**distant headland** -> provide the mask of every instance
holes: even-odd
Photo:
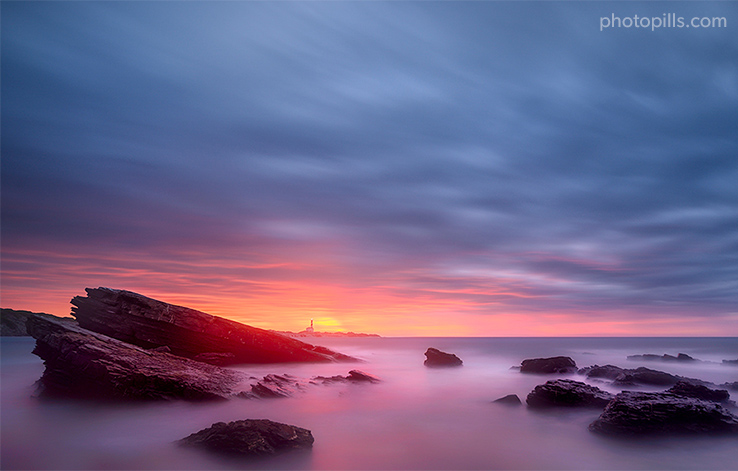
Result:
[[[310,326],[299,332],[281,331],[273,330],[273,332],[292,337],[348,337],[354,338],[359,337],[381,337],[377,334],[346,332],[316,332],[314,329],[314,322],[311,318]]]

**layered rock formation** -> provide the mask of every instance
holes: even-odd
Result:
[[[666,354],[661,355],[651,354],[630,355],[626,357],[629,360],[652,361],[680,362],[689,362],[700,361],[686,354],[679,352],[677,356]]]
[[[297,450],[311,450],[314,440],[310,430],[294,426],[263,419],[258,420],[240,420],[227,423],[221,422],[216,423],[179,441],[179,445],[204,449],[222,454],[256,458],[269,456]]]
[[[590,430],[600,433],[614,435],[675,434],[714,433],[738,433],[738,418],[716,403],[667,393],[652,393],[627,391],[619,394],[609,403],[599,418],[589,425]]]
[[[426,360],[424,361],[424,365],[430,367],[438,367],[461,366],[463,363],[461,359],[454,354],[444,352],[432,347],[425,352]]]
[[[520,371],[524,373],[548,374],[561,373],[569,373],[577,371],[576,363],[571,357],[559,356],[557,357],[527,359],[522,361]]]
[[[249,363],[352,361],[356,359],[319,346],[315,346],[269,331],[257,328],[188,308],[165,303],[128,291],[105,288],[86,288],[87,297],[75,297],[71,302],[75,307],[71,310],[81,327],[148,349],[167,347],[173,354],[217,365]]]
[[[530,407],[539,408],[562,407],[605,407],[614,396],[596,387],[584,383],[566,379],[558,379],[549,381],[542,385],[538,385],[527,397],[526,402]]]
[[[34,314],[33,312],[22,310],[16,310],[4,308],[0,310],[0,336],[16,337],[17,336],[27,336],[29,335],[26,329],[26,322],[30,316]]]
[[[36,339],[36,346],[33,352],[44,360],[45,370],[38,382],[37,394],[41,397],[54,397],[105,400],[147,400],[174,399],[197,400],[224,399],[230,396],[241,379],[240,373],[165,353],[146,350],[79,327],[76,323],[39,315],[31,315],[27,323],[28,332]]]

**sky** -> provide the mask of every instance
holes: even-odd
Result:
[[[265,328],[300,331],[314,318],[316,331],[370,332],[395,336],[738,336],[738,2],[412,1],[44,2],[4,1],[0,4],[2,25],[1,307],[70,315],[70,299],[98,286],[124,289]],[[625,27],[624,18],[668,18],[726,18],[723,28]],[[602,27],[615,16],[622,26]]]

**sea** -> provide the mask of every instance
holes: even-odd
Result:
[[[524,401],[529,392],[552,377],[519,373],[515,368],[523,359],[564,355],[573,358],[579,367],[610,364],[628,368],[642,366],[719,384],[738,381],[738,367],[721,361],[738,359],[738,338],[315,338],[306,340],[362,359],[361,363],[241,365],[235,368],[258,378],[271,373],[304,377],[346,375],[350,369],[359,369],[382,379],[380,383],[340,383],[310,386],[289,399],[234,399],[213,403],[165,402],[112,405],[77,401],[52,401],[33,398],[34,384],[44,370],[42,361],[31,353],[35,342],[31,337],[1,338],[0,422],[0,469],[107,470],[222,470],[229,469],[332,470],[738,470],[738,436],[707,436],[624,438],[604,437],[588,431],[588,425],[599,416],[599,410],[577,409],[536,410],[493,403],[495,399],[514,393]],[[257,461],[219,457],[204,451],[180,447],[175,441],[216,423],[243,419],[268,419],[310,429],[315,440],[312,452],[289,454]],[[423,366],[425,351],[429,346],[458,355],[464,366],[452,368],[430,368]],[[629,360],[626,356],[645,353],[677,355],[682,352],[702,361],[685,363]],[[586,381],[614,394],[620,391],[606,382]],[[573,374],[564,376],[583,381],[585,377]]]

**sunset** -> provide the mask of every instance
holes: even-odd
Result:
[[[738,340],[738,3],[729,1],[66,1],[1,1],[0,306],[2,310],[2,469],[600,469],[726,469],[738,429],[735,401]],[[237,465],[211,457],[212,436],[247,437],[226,451],[250,457]],[[608,442],[604,435],[643,435],[661,437],[629,448]],[[649,415],[641,427],[618,412],[626,409]],[[247,460],[284,452],[287,456],[260,466]],[[663,424],[646,403],[670,408]],[[702,427],[704,410],[720,419]],[[720,438],[672,438],[710,432]]]

